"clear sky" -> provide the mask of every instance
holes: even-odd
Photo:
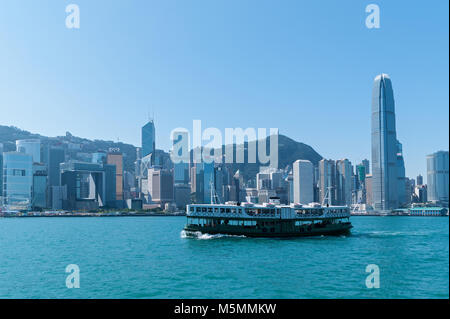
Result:
[[[114,140],[140,145],[140,129],[151,113],[156,117],[156,147],[168,150],[170,146],[169,132],[173,129],[182,126],[192,131],[192,120],[201,119],[204,127],[216,127],[222,130],[227,127],[279,128],[280,133],[313,146],[323,157],[335,159],[347,157],[355,164],[365,158],[370,159],[370,117],[372,82],[377,73],[388,73],[392,79],[396,104],[397,135],[403,146],[407,175],[411,177],[426,173],[425,155],[441,149],[448,150],[449,112],[449,10],[447,1],[372,1],[228,0],[157,1],[55,0],[0,0],[0,125],[11,125],[48,136],[64,135],[67,130],[80,137]],[[372,3],[380,5],[381,29],[369,29],[365,27],[366,6]],[[71,3],[78,4],[80,9],[80,29],[67,29],[65,7]]]

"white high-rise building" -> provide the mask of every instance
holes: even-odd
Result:
[[[427,190],[428,194],[428,200],[433,202],[437,202],[448,203],[449,199],[449,151],[439,151],[427,156],[427,182],[428,186]]]
[[[293,197],[294,203],[308,204],[314,201],[313,182],[313,165],[310,161],[304,160],[298,160],[293,163]]]

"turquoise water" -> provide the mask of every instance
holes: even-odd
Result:
[[[0,219],[0,298],[449,298],[449,229],[448,218],[430,217],[352,217],[354,228],[351,236],[290,239],[261,239],[209,236],[198,238],[184,238],[180,232],[185,222],[185,217],[116,217],[112,218],[34,218]],[[80,269],[80,289],[67,289],[65,283],[67,274],[64,270],[68,264],[77,264]],[[380,271],[380,289],[368,289],[365,284],[367,264],[378,264]]]

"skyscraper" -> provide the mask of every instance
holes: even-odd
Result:
[[[313,184],[313,165],[310,161],[306,160],[298,160],[293,163],[293,202],[298,203],[304,204],[308,204],[314,201]]]
[[[372,98],[372,183],[373,206],[375,210],[390,210],[398,207],[398,184],[397,161],[397,144],[395,118],[395,105],[391,80],[387,74],[380,74],[375,78],[374,82]]]
[[[174,193],[173,174],[168,170],[162,169],[158,167],[154,167],[148,170],[148,183],[149,193],[151,197],[152,202],[160,204],[162,208],[166,203],[173,202],[174,198]]]
[[[155,128],[153,120],[150,120],[149,122],[142,127],[142,157],[144,157],[155,152]]]
[[[434,202],[440,202],[444,204],[448,204],[449,198],[449,151],[439,151],[427,156],[427,188],[428,200]]]
[[[322,159],[319,163],[319,190],[320,202],[325,204],[336,205],[336,165],[335,161],[331,160]],[[327,201],[323,200],[327,199]]]
[[[352,184],[353,168],[351,162],[347,159],[343,159],[336,162],[336,185],[337,205],[352,205]]]
[[[175,133],[175,136],[173,142],[173,152],[177,152],[177,154],[172,154],[176,160],[174,163],[174,184],[189,184],[189,165],[190,161],[189,144],[189,133],[186,131],[180,131]]]
[[[416,179],[416,182],[417,186],[422,185],[423,185],[423,179],[422,175],[419,174]]]
[[[110,165],[115,165],[116,171],[115,176],[116,174],[116,180],[115,184],[116,192],[116,200],[118,201],[122,201],[123,199],[123,154],[120,152],[109,152],[107,155],[106,159],[106,163]]]
[[[400,206],[404,206],[408,204],[406,188],[406,183],[405,168],[402,148],[402,144],[398,141],[397,142],[397,152],[396,156],[397,160],[396,159],[397,167],[397,185],[398,201],[398,205]]]
[[[32,202],[32,190],[33,176],[32,165],[33,159],[32,155],[18,152],[5,152],[3,155],[3,183],[4,187],[3,192],[3,202],[6,207],[11,210],[30,210]]]
[[[361,163],[365,168],[365,170],[366,174],[370,174],[370,163],[368,159],[364,159],[364,161],[363,159]]]

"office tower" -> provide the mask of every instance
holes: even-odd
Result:
[[[370,163],[368,159],[364,159],[363,161],[362,159],[361,166],[362,164],[365,168],[366,174],[370,174]]]
[[[366,200],[366,204],[370,206],[373,206],[373,200],[372,181],[372,176],[371,174],[367,174],[365,180],[365,186]]]
[[[50,187],[55,186],[60,186],[60,164],[64,162],[65,160],[65,151],[63,148],[55,147],[50,147],[48,150],[48,168],[47,166],[48,174],[48,182]]]
[[[449,151],[439,151],[427,156],[427,188],[428,200],[434,202],[438,202],[448,206],[449,196]]]
[[[185,209],[186,205],[190,204],[191,197],[190,186],[187,184],[175,184],[174,187],[174,200],[177,207],[177,208],[181,209]]]
[[[407,194],[408,192],[406,188],[406,183],[405,168],[403,156],[402,145],[398,140],[397,142],[397,152],[396,156],[397,174],[397,184],[398,192],[397,190],[398,198],[398,204],[401,208],[402,207],[406,206],[408,203]]]
[[[3,156],[3,204],[10,210],[30,210],[32,202],[32,194],[33,172],[32,168],[33,156],[29,154],[17,152],[5,152]]]
[[[260,172],[256,174],[256,182],[257,190],[268,189],[272,188],[271,187],[270,178],[270,174],[268,173],[264,173]]]
[[[363,164],[365,163],[360,163],[362,164],[357,165],[355,174],[358,181],[357,197],[357,201],[356,202],[360,204],[365,204],[366,202],[366,185],[365,187],[366,179],[366,174],[367,176],[366,169],[368,167]]]
[[[155,121],[151,120],[149,122],[142,127],[142,157],[145,157],[155,152],[155,129],[154,122]]]
[[[178,154],[172,154],[175,160],[174,164],[174,180],[175,184],[189,184],[189,165],[190,161],[189,142],[189,133],[186,131],[182,131],[174,133],[173,146],[173,151],[176,150]]]
[[[97,209],[100,207],[116,207],[116,168],[114,165],[91,163],[86,163],[71,160],[60,164],[61,174],[61,186],[65,188],[66,196],[63,200],[63,209],[76,210],[88,210]]]
[[[387,74],[381,74],[376,77],[374,81],[372,100],[372,122],[371,126],[372,134],[372,179],[373,205],[375,210],[390,210],[398,207],[398,190],[397,157],[397,144],[395,118],[395,105],[391,80]]]
[[[163,208],[165,204],[173,202],[174,198],[174,190],[173,177],[172,173],[168,170],[157,167],[154,167],[148,170],[148,187],[150,196],[153,203],[159,203]]]
[[[110,165],[114,165],[116,167],[115,174],[115,180],[116,180],[115,184],[116,200],[118,201],[122,201],[123,199],[123,154],[120,152],[109,152],[106,157],[106,163]]]
[[[215,170],[214,163],[206,163],[205,162],[196,165],[199,166],[200,164],[200,167],[203,172],[203,188],[204,186],[203,195],[203,203],[208,204],[212,202],[211,194],[212,188],[213,187],[215,188]],[[215,193],[217,191],[214,189]]]
[[[339,205],[352,205],[352,184],[353,168],[350,161],[347,159],[343,159],[336,162],[336,195],[337,201],[335,202]]]
[[[42,162],[41,161],[41,143],[39,139],[27,139],[23,140],[17,140],[16,143],[16,151],[18,152],[27,154],[32,155],[32,161],[38,163]]]
[[[106,163],[107,159],[107,153],[102,151],[100,151],[92,154],[92,163],[101,164],[102,164]]]
[[[331,160],[322,159],[319,163],[319,190],[320,202],[325,204],[334,205],[336,204],[336,165],[335,161]]]
[[[289,191],[288,192],[288,203],[294,203],[294,183],[293,174],[293,170],[291,169],[285,179],[286,183],[287,181]],[[313,190],[314,192],[314,189]]]
[[[416,179],[416,182],[417,186],[422,185],[423,185],[423,176],[419,174]]]
[[[48,178],[47,169],[47,165],[43,163],[34,163],[32,167],[33,171],[32,197],[32,209],[42,209],[47,207],[47,176]]]
[[[416,202],[422,203],[426,203],[427,201],[427,186],[425,185],[416,185],[414,189],[414,195],[416,199]]]
[[[408,207],[412,202],[415,186],[415,180],[407,177],[405,179],[405,196],[406,194],[405,204],[404,202],[405,207]]]
[[[293,181],[293,202],[295,203],[308,204],[314,201],[313,185],[314,177],[314,170],[313,165],[310,161],[306,160],[298,160],[293,163],[293,171],[292,175]]]
[[[214,174],[214,184],[215,190],[217,197],[218,202],[222,203],[226,202],[224,200],[224,195],[225,177],[227,173],[223,166],[217,166],[219,167],[215,167]]]

